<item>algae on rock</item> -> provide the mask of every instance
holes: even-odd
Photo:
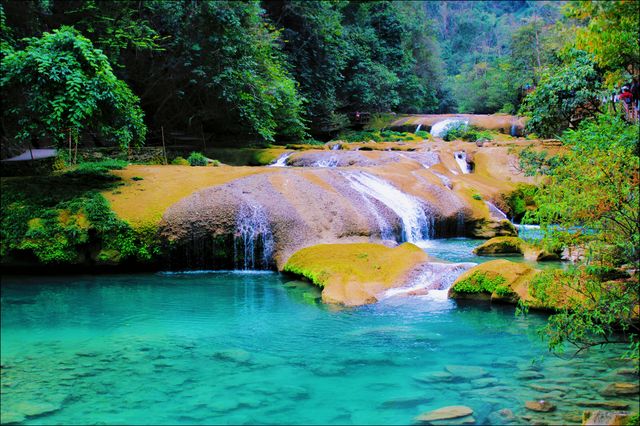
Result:
[[[284,267],[283,271],[307,278],[315,284],[323,288],[322,297],[324,302],[355,306],[371,303],[377,300],[376,295],[389,288],[400,286],[406,282],[414,270],[429,259],[422,249],[410,243],[405,243],[393,249],[380,244],[362,243],[354,244],[322,244],[301,249],[292,255]]]

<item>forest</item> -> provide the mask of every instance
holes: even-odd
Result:
[[[159,143],[161,128],[211,140],[212,145],[282,141],[326,140],[349,126],[354,112],[381,113],[484,113],[529,111],[522,101],[530,89],[554,76],[557,69],[567,69],[565,79],[581,80],[592,67],[595,80],[569,82],[571,93],[579,93],[572,108],[619,86],[637,70],[638,56],[634,35],[629,33],[636,10],[633,2],[622,2],[614,11],[609,3],[566,3],[551,1],[440,2],[258,1],[119,1],[30,0],[1,2],[3,89],[8,93],[25,84],[34,88],[33,92],[4,97],[2,128],[5,137],[36,142],[40,136],[64,140],[62,128],[81,133],[89,143],[108,144],[118,138],[120,144]],[[598,51],[600,42],[587,29],[602,24],[613,33],[601,35],[611,51]],[[112,102],[99,124],[89,118],[102,102]],[[53,78],[72,74],[82,96],[70,90],[71,80]],[[588,58],[568,48],[577,36],[577,48],[596,56]],[[28,117],[45,112],[49,119],[36,124]],[[556,134],[560,129],[539,128],[536,133]],[[84,107],[65,116],[58,111],[74,109],[78,103]]]

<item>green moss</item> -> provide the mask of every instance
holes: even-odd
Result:
[[[418,141],[428,137],[428,133],[425,132],[420,135],[406,132],[398,132],[390,130],[365,130],[361,131],[350,131],[340,134],[337,139],[349,142],[365,142],[369,141],[380,142],[390,142],[413,141]]]
[[[115,215],[99,191],[115,187],[118,183],[118,178],[108,173],[108,167],[120,165],[116,163],[97,165],[82,166],[63,174],[45,177],[11,178],[2,180],[2,193],[0,213],[0,255],[3,259],[10,254],[24,252],[31,253],[41,262],[47,264],[71,264],[84,261],[92,247],[117,251],[123,259],[149,260],[160,251],[155,229],[134,229]]]
[[[172,160],[171,164],[174,165],[189,165],[189,163],[187,160],[180,156],[179,156]]]
[[[468,294],[479,293],[487,293],[491,294],[498,289],[497,294],[501,296],[508,295],[512,293],[508,286],[504,285],[507,282],[505,278],[498,274],[491,276],[484,272],[476,272],[467,278],[457,282],[452,289],[457,293],[464,293]]]

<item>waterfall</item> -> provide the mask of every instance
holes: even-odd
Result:
[[[476,265],[475,263],[447,263],[431,262],[425,264],[417,275],[408,285],[389,289],[377,296],[378,300],[382,300],[397,296],[422,295],[426,295],[427,298],[442,301],[448,301],[447,294],[448,290],[458,277],[467,270]]]
[[[322,160],[318,161],[314,164],[316,167],[327,168],[337,167],[339,162],[338,158],[332,155],[328,160]]]
[[[363,195],[377,200],[386,206],[391,210],[400,218],[402,226],[402,232],[401,241],[405,241],[414,242],[427,239],[431,236],[433,227],[433,218],[427,218],[421,203],[417,198],[404,193],[385,181],[373,175],[363,172],[344,174],[344,175],[354,189]]]
[[[454,152],[454,157],[461,170],[464,174],[469,174],[470,172],[469,166],[467,162],[467,157],[466,152],[462,151],[458,151]]]
[[[339,143],[337,143],[331,146],[331,150],[340,150],[341,148],[341,144]]]
[[[446,119],[442,121],[435,123],[432,127],[430,131],[431,135],[435,137],[443,137],[447,132],[450,128],[455,127],[459,125],[467,126],[469,120],[453,118],[455,119]]]
[[[433,171],[430,172],[434,174],[434,175],[438,177],[443,184],[443,185],[449,189],[452,189],[452,183],[450,179],[446,176],[437,172]]]
[[[416,132],[420,131],[420,129],[422,125],[422,123],[418,124],[418,125],[415,130],[414,133],[418,133]]]
[[[517,127],[516,123],[511,124],[510,135],[514,137],[518,136]]]
[[[247,204],[242,204],[238,213],[236,220],[236,230],[234,236],[234,261],[236,269],[242,269],[246,270],[255,269],[269,269],[272,262],[272,258],[274,245],[274,240],[266,214],[263,208],[259,205]]]
[[[270,167],[287,167],[286,160],[295,152],[289,152],[283,154],[273,163],[268,166]]]
[[[488,201],[485,201],[485,203],[488,207],[491,215],[496,218],[503,220],[505,219],[508,220],[508,216],[496,206],[492,203]]]

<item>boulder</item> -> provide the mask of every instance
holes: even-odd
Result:
[[[447,406],[431,411],[421,414],[414,419],[419,422],[428,422],[461,418],[473,415],[473,411],[471,408],[464,406]]]
[[[560,260],[560,254],[552,252],[540,247],[528,243],[517,237],[504,237],[494,237],[477,247],[473,250],[474,254],[481,256],[494,255],[523,255],[526,259],[534,261],[541,261]]]
[[[410,243],[405,243],[395,248],[390,248],[380,244],[364,243],[352,244],[324,244],[308,247],[298,251],[292,255],[284,266],[283,271],[306,278],[316,285],[322,288],[322,298],[324,302],[340,304],[347,306],[356,306],[376,302],[378,294],[389,288],[405,285],[416,269],[429,260],[428,256],[418,247]]]
[[[517,237],[510,237],[504,236],[502,237],[494,237],[475,248],[474,247],[473,253],[480,256],[487,255],[496,255],[500,254],[515,255],[523,255],[527,244],[521,239]]]
[[[555,411],[556,406],[549,401],[545,400],[536,400],[532,401],[525,401],[525,407],[529,410],[539,412],[548,412]]]
[[[472,223],[470,231],[470,236],[477,238],[483,238],[488,239],[499,236],[517,236],[517,230],[513,224],[507,219],[500,220],[482,219]]]
[[[629,418],[632,416],[627,412],[617,412],[597,410],[593,411],[584,411],[582,419],[582,426],[593,426],[597,425],[602,426],[622,426],[628,424]]]
[[[620,382],[618,383],[613,383],[608,385],[600,391],[601,395],[606,396],[633,395],[639,394],[639,386],[637,382],[633,383]]]
[[[528,287],[531,280],[539,271],[525,264],[512,262],[504,259],[499,259],[481,264],[467,271],[456,280],[449,290],[449,297],[457,299],[470,299],[491,300],[514,303],[520,300],[531,301],[532,299],[528,291]]]

